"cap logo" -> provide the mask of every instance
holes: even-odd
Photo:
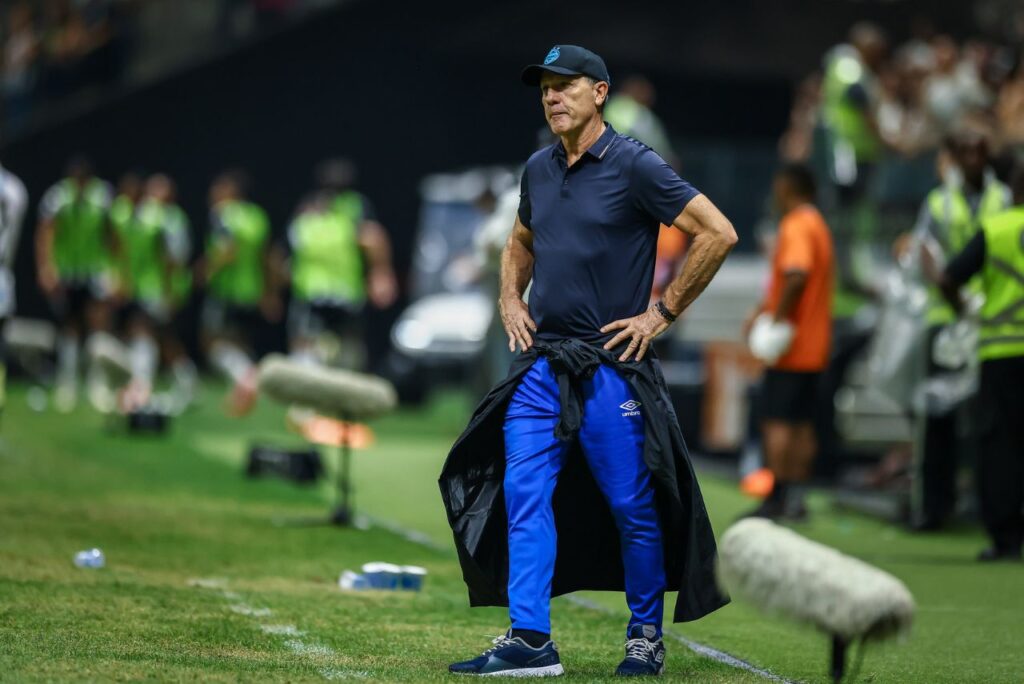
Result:
[[[560,47],[555,45],[549,52],[544,60],[544,65],[550,64],[558,59],[560,55]]]

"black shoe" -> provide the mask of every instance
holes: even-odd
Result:
[[[652,625],[633,625],[628,632],[625,648],[626,652],[624,660],[620,663],[615,672],[615,676],[655,676],[663,673],[666,650],[662,639],[657,636],[657,628]]]
[[[741,515],[739,519],[752,518],[766,518],[770,520],[776,521],[785,516],[785,502],[779,498],[769,497],[763,501],[759,506],[745,514]]]
[[[505,634],[494,639],[492,647],[479,656],[471,660],[455,663],[449,666],[450,673],[484,676],[543,677],[563,675],[563,670],[557,648],[552,640],[538,648],[532,648],[520,638],[510,638],[511,630]]]
[[[912,532],[933,532],[940,531],[946,527],[946,519],[932,516],[927,516],[909,525]]]
[[[993,546],[985,549],[978,554],[977,559],[980,562],[1018,561],[1022,561],[1022,551],[1021,547],[1010,548]]]
[[[804,523],[808,522],[809,518],[809,513],[805,503],[799,501],[798,503],[790,505],[784,508],[782,519],[787,522]]]

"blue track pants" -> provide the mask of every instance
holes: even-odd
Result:
[[[552,503],[555,486],[571,445],[553,436],[560,413],[558,384],[546,358],[540,357],[523,377],[509,405],[504,426],[507,463],[504,484],[509,540],[509,605],[512,628],[551,633],[549,607],[556,552],[556,533]],[[582,382],[584,406],[579,438],[588,466],[613,515],[619,531],[625,575],[626,600],[632,613],[629,624],[657,625],[660,634],[665,583],[662,538],[656,512],[650,472],[643,459],[644,428],[643,407],[637,403],[627,382],[611,367],[601,366],[592,379]]]

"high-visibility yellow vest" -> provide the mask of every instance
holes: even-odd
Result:
[[[360,224],[364,217],[363,201],[358,193],[351,191],[338,195],[326,209],[306,211],[297,217],[290,230],[289,236],[293,252],[292,269],[293,295],[302,300],[362,305],[366,296],[364,265],[359,239]]]
[[[986,256],[981,278],[985,299],[981,314],[981,325],[979,339],[979,356],[982,361],[1024,356],[1024,205],[1019,205],[982,221],[986,245]]]
[[[961,190],[941,186],[932,190],[927,197],[926,201],[929,212],[935,223],[945,229],[945,244],[949,255],[959,254],[977,231],[981,220],[1004,211],[1009,206],[1009,191],[1005,185],[994,179],[986,183],[977,211],[973,215],[965,194]],[[928,322],[933,325],[940,325],[952,322],[956,316],[936,287],[931,287],[929,293]],[[980,281],[973,278],[968,288],[973,292],[981,292]]]
[[[872,129],[861,104],[852,101],[849,96],[849,88],[857,84],[866,85],[869,76],[863,63],[853,47],[843,46],[834,51],[826,65],[822,91],[822,115],[828,130],[835,138],[848,144],[852,149],[858,162],[875,162],[881,155],[882,148],[878,137]]]

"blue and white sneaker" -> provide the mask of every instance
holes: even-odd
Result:
[[[625,658],[618,666],[615,673],[618,676],[655,676],[663,674],[666,649],[656,627],[652,625],[634,625],[628,630],[625,648],[626,653]]]
[[[561,676],[563,671],[556,646],[552,640],[538,648],[532,648],[520,638],[511,638],[511,630],[505,634],[494,639],[492,647],[479,656],[471,660],[455,663],[449,666],[450,673],[486,676],[536,677]]]

